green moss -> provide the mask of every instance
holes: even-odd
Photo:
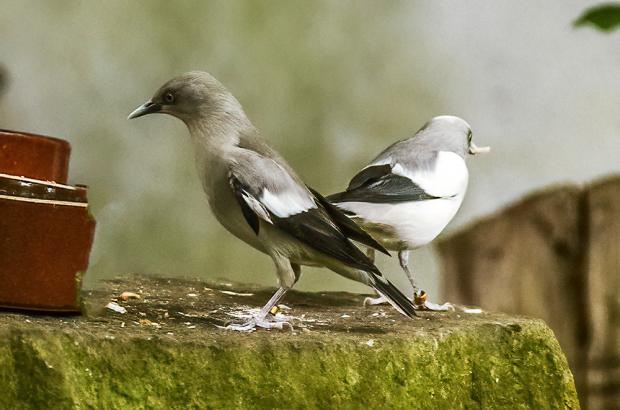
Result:
[[[312,332],[283,337],[274,332],[262,332],[189,341],[139,336],[104,338],[91,333],[10,328],[0,329],[0,405],[4,408],[216,408],[430,408],[439,409],[472,408],[540,409],[579,408],[572,378],[561,350],[551,331],[541,321],[520,319],[506,322],[505,317],[502,322],[480,320],[471,324],[430,333],[413,332],[409,335],[377,334],[373,347],[364,343],[369,337],[344,333]]]

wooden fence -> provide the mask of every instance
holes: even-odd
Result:
[[[544,319],[556,333],[571,366],[583,408],[592,410],[605,409],[620,409],[620,176],[613,176],[582,187],[571,185],[559,186],[533,194],[500,212],[440,241],[437,247],[442,258],[443,284],[447,300],[457,303],[481,306],[485,309],[527,315]]]

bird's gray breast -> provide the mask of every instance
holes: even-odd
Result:
[[[228,170],[226,166],[209,166],[200,170],[202,183],[210,209],[220,224],[235,236],[261,252],[265,252],[264,248],[257,236],[248,224],[243,215],[230,184],[228,174]]]

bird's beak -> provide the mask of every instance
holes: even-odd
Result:
[[[162,107],[161,104],[155,103],[151,101],[147,101],[147,102],[137,108],[129,114],[128,119],[131,119],[143,116],[148,114],[160,112]]]
[[[471,155],[475,155],[481,153],[486,153],[490,152],[491,148],[489,146],[483,147],[477,147],[472,141],[469,145],[469,152]]]

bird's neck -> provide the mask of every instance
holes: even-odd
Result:
[[[186,122],[191,138],[195,156],[197,170],[202,181],[204,188],[208,191],[208,185],[219,179],[225,177],[228,167],[227,163],[238,146],[242,133],[247,129],[253,129],[252,125],[245,115],[241,116],[236,116],[218,115],[194,121]]]
[[[252,124],[242,111],[233,113],[227,112],[218,112],[203,116],[190,121],[185,121],[190,133],[191,138],[197,155],[201,151],[217,155],[238,145],[240,139],[240,135],[245,130],[253,128]]]

